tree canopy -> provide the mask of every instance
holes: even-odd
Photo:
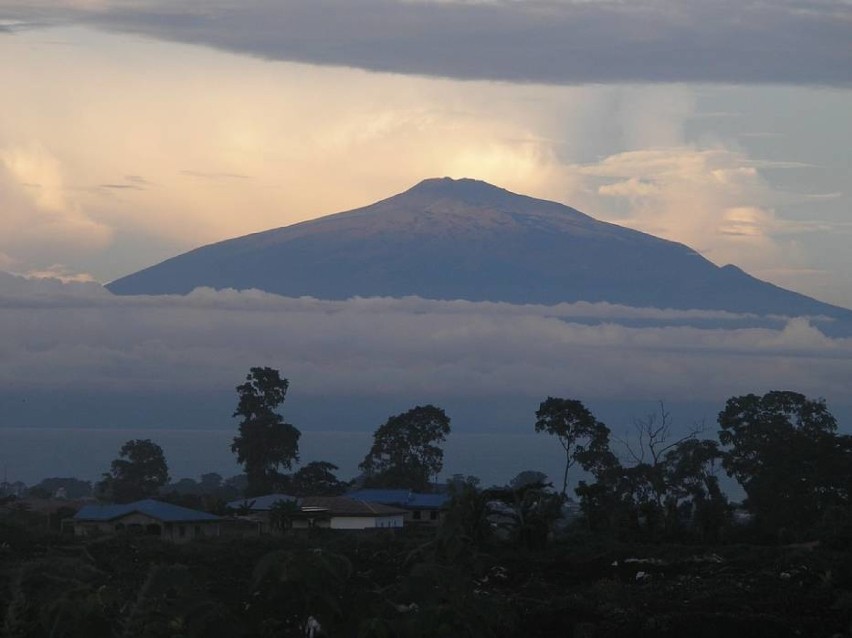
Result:
[[[278,468],[290,469],[294,461],[298,461],[299,453],[298,443],[301,434],[297,428],[286,422],[276,410],[284,402],[289,385],[288,379],[281,377],[279,371],[268,367],[252,367],[244,383],[236,387],[239,399],[237,409],[232,416],[240,418],[239,433],[234,439],[230,448],[244,468],[248,482],[245,496],[255,496],[273,491],[278,477]]]
[[[590,460],[587,456],[608,447],[609,431],[605,425],[597,420],[587,408],[578,400],[548,397],[539,407],[536,413],[535,432],[544,432],[556,436],[565,452],[565,465],[561,495],[566,496],[569,470],[576,462],[585,467]]]
[[[149,439],[137,439],[126,442],[119,451],[119,458],[112,461],[110,471],[103,475],[103,479],[98,485],[98,490],[102,498],[120,503],[130,502],[155,496],[164,485],[169,481],[168,468],[162,448]]]
[[[430,479],[440,472],[443,466],[443,450],[440,446],[450,432],[450,420],[443,409],[430,405],[415,407],[401,414],[390,417],[385,423],[376,430],[372,447],[359,467],[366,475],[366,484],[370,486],[400,487],[420,490],[429,487]]]
[[[313,461],[300,468],[290,479],[290,489],[292,493],[301,496],[333,496],[341,494],[345,491],[346,484],[338,479],[335,474],[339,467],[329,462],[323,461]]]
[[[852,437],[836,434],[837,422],[822,399],[813,400],[793,391],[773,391],[761,396],[750,394],[730,398],[719,415],[719,440],[725,447],[722,466],[741,483],[747,494],[746,505],[767,529],[803,529],[816,523],[833,511],[844,510],[849,505],[852,482]]]

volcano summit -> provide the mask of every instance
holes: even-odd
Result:
[[[323,299],[418,296],[425,298],[539,304],[582,301],[681,309],[706,309],[793,316],[818,315],[852,321],[852,311],[829,305],[756,279],[733,265],[718,267],[687,246],[593,218],[562,204],[519,195],[475,179],[428,179],[402,193],[362,208],[204,246],[117,280],[106,286],[114,293],[124,295],[186,294],[197,287],[258,289],[290,297],[309,296]]]

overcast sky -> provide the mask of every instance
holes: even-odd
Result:
[[[203,244],[366,205],[436,176],[478,178],[527,195],[556,200],[603,219],[686,243],[719,265],[734,263],[753,275],[831,303],[852,307],[852,7],[849,1],[494,0],[0,0],[0,269],[32,278],[0,277],[0,373],[6,400],[36,388],[48,392],[230,392],[250,365],[274,365],[306,395],[491,397],[565,395],[585,400],[685,398],[717,404],[732,394],[790,388],[848,405],[852,376],[850,339],[826,337],[815,319],[756,323],[748,318],[584,305],[551,308],[418,300],[291,301],[259,293],[198,291],[187,298],[115,298],[93,282],[107,282]],[[37,280],[57,276],[70,284]]]

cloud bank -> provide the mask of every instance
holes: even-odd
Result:
[[[644,0],[637,2],[561,0],[489,0],[481,2],[429,0],[216,0],[190,0],[179,3],[163,0],[82,2],[78,0],[13,2],[4,9],[9,19],[41,24],[69,20],[169,40],[202,45],[274,59],[363,68],[368,70],[458,78],[561,84],[627,82],[680,82],[773,83],[849,86],[852,79],[852,9],[844,0],[782,0],[770,3],[757,0]]]
[[[808,319],[790,319],[768,327],[742,325],[744,317],[730,314],[629,308],[604,304],[565,304],[549,307],[487,303],[430,301],[416,298],[322,301],[310,298],[290,299],[255,291],[218,291],[199,289],[185,297],[115,297],[96,284],[29,280],[4,274],[0,279],[0,381],[8,388],[109,393],[231,391],[250,365],[268,365],[281,369],[303,395],[373,397],[413,396],[434,397],[570,396],[584,399],[704,400],[721,401],[734,394],[788,388],[843,403],[852,382],[852,339],[828,338]],[[713,319],[715,328],[701,327],[701,322]],[[630,324],[638,317],[647,320],[643,325]]]

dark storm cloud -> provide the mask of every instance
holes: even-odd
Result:
[[[477,2],[374,0],[221,0],[217,2],[179,2],[144,1],[64,14],[78,20],[106,28],[276,59],[442,77],[564,84],[595,82],[673,82],[776,83],[848,86],[852,81],[852,8],[846,1],[752,0],[643,0],[639,2],[534,0],[523,2],[500,0]]]

